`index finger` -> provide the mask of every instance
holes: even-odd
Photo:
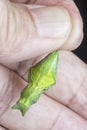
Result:
[[[60,48],[64,49],[68,49],[71,50],[78,47],[80,44],[82,40],[83,36],[83,31],[82,33],[83,26],[82,19],[79,11],[77,7],[73,1],[74,0],[48,0],[50,1],[44,0],[45,1],[41,0],[21,0],[23,1],[19,0],[11,0],[11,1],[23,3],[35,4],[40,5],[53,6],[53,5],[57,6],[55,5],[61,6],[67,9],[70,14],[72,21],[72,26],[73,30],[72,28],[70,35],[69,34],[69,38],[66,42],[63,47]]]
[[[54,4],[54,5],[50,3],[48,6],[40,7],[39,7],[35,5],[25,5],[14,3],[9,2],[11,1],[0,1],[0,12],[4,8],[0,21],[0,32],[1,30],[0,37],[0,62],[17,62],[22,61],[28,59],[34,58],[43,54],[48,53],[56,49],[65,49],[70,50],[74,49],[81,43],[83,35],[82,34],[83,26],[81,17],[74,4],[72,1],[59,2]],[[41,3],[37,3],[35,4],[39,4]],[[73,12],[74,9],[74,14]]]
[[[68,50],[72,49],[70,50],[77,48],[81,43],[83,36],[83,31],[82,33],[83,28],[83,24],[80,12],[77,7],[73,0],[48,0],[50,1],[44,0],[45,1],[41,0],[28,0],[29,3],[32,4],[46,5],[50,6],[52,5],[56,5],[61,6],[67,9],[70,14],[72,22],[72,29],[68,39],[64,45],[64,46],[60,48],[65,49],[70,49]]]

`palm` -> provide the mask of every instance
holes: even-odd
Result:
[[[59,0],[46,2],[46,0],[42,1],[41,0],[37,0],[34,4],[53,5],[59,5],[65,7],[69,11],[72,18],[73,24],[73,30],[71,30],[71,26],[70,21],[68,22],[68,26],[66,30],[67,21],[64,25],[61,26],[61,30],[65,30],[62,33],[63,39],[58,32],[54,34],[55,33],[44,34],[47,38],[42,38],[36,35],[33,35],[38,37],[34,40],[35,37],[32,37],[32,41],[28,39],[24,41],[25,37],[29,32],[26,32],[27,28],[23,28],[24,33],[23,31],[24,37],[19,39],[18,39],[21,43],[21,49],[20,47],[19,49],[20,45],[13,44],[8,44],[8,48],[7,45],[6,44],[2,44],[0,50],[1,54],[0,57],[0,61],[2,64],[0,67],[0,124],[11,130],[50,130],[48,129],[55,130],[87,130],[87,112],[86,89],[87,79],[86,81],[87,73],[87,66],[81,61],[71,53],[66,51],[60,51],[60,59],[58,68],[57,81],[56,85],[49,90],[41,96],[38,102],[32,106],[26,114],[25,117],[22,117],[20,112],[16,110],[12,110],[11,107],[18,99],[21,91],[25,86],[27,83],[28,69],[36,62],[40,60],[41,59],[35,58],[48,53],[48,47],[50,51],[51,51],[58,48],[71,50],[77,47],[82,38],[82,22],[79,13],[76,9],[75,5],[71,1],[65,0],[67,1],[59,1]],[[70,15],[65,11],[67,16],[65,21],[69,20],[70,20],[68,15]],[[77,30],[79,30],[78,35],[74,35],[72,34],[76,34]],[[0,45],[2,40],[3,42],[3,38],[1,36],[0,43]],[[12,0],[10,1],[15,1],[20,2],[20,0]],[[30,6],[27,8],[34,8],[34,6]],[[73,13],[73,9],[74,9],[76,13]],[[34,1],[32,0],[29,2],[31,3]],[[12,45],[14,45],[14,48],[12,49]],[[26,3],[26,0],[22,1]],[[70,2],[70,5],[66,4]],[[6,52],[6,46],[8,49]],[[48,37],[50,38],[48,40],[47,37]],[[28,44],[28,43],[32,43],[33,44]],[[26,59],[30,59],[31,60],[26,60]],[[41,28],[42,30],[45,28]],[[36,43],[35,45],[35,41],[36,39]],[[25,45],[26,43],[26,47],[25,49]],[[57,31],[56,27],[55,30]],[[71,6],[72,8],[69,7]],[[42,32],[41,35],[42,37]],[[67,45],[66,43],[67,40]],[[47,44],[42,44],[45,43]]]

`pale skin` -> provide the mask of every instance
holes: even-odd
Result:
[[[47,3],[47,0],[30,0],[29,2],[25,0],[12,0],[11,2],[7,0],[0,0],[0,60],[0,121],[1,127],[0,125],[0,130],[6,130],[5,128],[12,130],[87,130],[87,70],[87,65],[83,62],[70,51],[78,47],[83,39],[83,24],[82,19],[78,10],[76,6],[72,0],[49,0]],[[56,49],[62,50],[59,53],[59,61],[56,85],[41,96],[38,102],[31,107],[23,118],[20,111],[14,110],[11,109],[11,106],[16,103],[19,97],[21,91],[27,83],[28,71],[29,68],[41,59],[46,55]]]

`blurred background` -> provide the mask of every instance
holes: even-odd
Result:
[[[79,9],[83,19],[84,27],[84,31],[83,29],[84,33],[84,38],[82,42],[82,43],[79,48],[78,48],[74,51],[73,52],[85,62],[87,63],[87,6],[85,1],[83,0],[74,0]]]

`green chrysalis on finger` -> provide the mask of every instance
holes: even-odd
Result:
[[[19,109],[22,113],[23,117],[31,105],[35,103],[35,101],[36,103],[42,93],[48,89],[53,85],[56,83],[56,75],[57,71],[58,59],[58,51],[55,51],[51,53],[41,61],[30,69],[29,73],[29,77],[30,81],[26,87],[25,87],[21,93],[21,97],[20,98],[17,102],[12,108],[15,109]]]

